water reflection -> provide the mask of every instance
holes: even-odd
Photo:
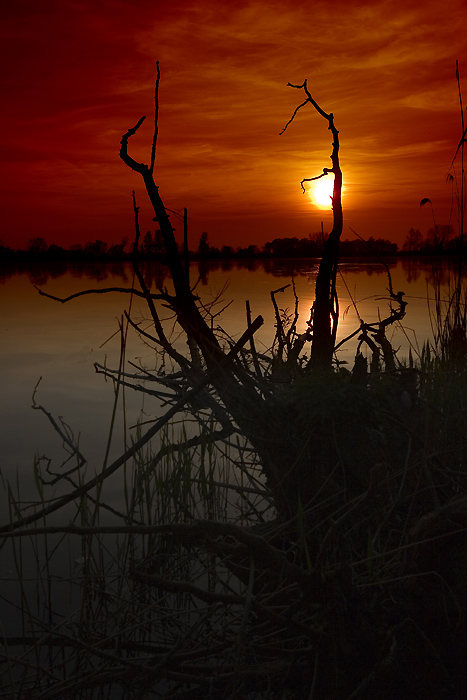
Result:
[[[27,275],[34,285],[43,286],[50,280],[57,280],[66,276],[76,279],[104,281],[116,280],[126,283],[132,279],[133,274],[131,262],[115,262],[73,263],[68,262],[30,263],[12,262],[0,267],[0,284],[17,275]],[[209,276],[220,271],[224,273],[234,273],[238,271],[260,272],[275,277],[299,277],[318,272],[319,259],[274,259],[246,259],[210,261],[202,260],[192,262],[190,268],[192,279],[199,277],[204,286],[208,283]],[[445,259],[441,266],[437,260],[434,266],[430,263],[407,257],[396,259],[388,259],[384,261],[391,271],[401,266],[409,283],[415,282],[423,275],[430,277],[435,269],[441,275],[443,284],[456,268],[456,261]],[[342,259],[339,265],[340,272],[364,272],[368,276],[386,275],[386,268],[379,260],[366,258],[360,259]],[[164,285],[168,277],[168,267],[157,261],[141,261],[139,265],[147,281],[158,288]]]
[[[411,258],[407,257],[401,259],[401,263],[406,276],[408,282],[411,283],[417,282],[420,277],[422,273],[422,268],[419,263]]]
[[[130,263],[54,264],[46,265],[10,265],[0,271],[0,320],[3,338],[0,368],[3,396],[0,412],[0,436],[4,460],[2,469],[24,468],[30,473],[34,453],[50,454],[59,448],[46,420],[31,408],[31,395],[39,377],[43,376],[37,401],[57,416],[62,416],[81,437],[83,453],[89,458],[94,452],[98,461],[110,419],[114,387],[94,372],[93,361],[118,367],[121,338],[115,334],[130,300],[128,293],[81,297],[63,305],[39,296],[34,285],[63,298],[88,287],[99,288],[114,286],[131,288],[134,273]],[[217,321],[234,339],[244,331],[246,324],[246,301],[250,304],[252,316],[262,315],[265,321],[257,336],[257,349],[268,349],[274,337],[274,317],[269,292],[294,280],[300,303],[300,333],[305,329],[313,299],[319,260],[256,260],[194,263],[190,270],[192,282],[201,281],[196,290],[205,304],[220,295],[223,303],[232,302]],[[410,345],[415,355],[431,332],[426,289],[437,279],[446,285],[455,270],[455,263],[447,262],[434,269],[430,262],[402,258],[388,263],[395,292],[403,290],[409,303],[403,327],[394,325],[390,330],[390,339],[402,356],[407,356]],[[339,340],[358,328],[360,316],[365,322],[373,322],[388,315],[387,272],[381,262],[351,259],[340,263],[337,284],[340,303]],[[155,358],[153,348],[143,344],[132,331],[128,336],[127,361],[154,368]],[[152,289],[170,286],[166,267],[151,261],[141,268],[147,283]],[[135,422],[141,408],[141,399],[129,393],[126,397],[127,422]],[[136,321],[150,319],[144,300],[133,298],[132,315]],[[276,297],[280,308],[285,310],[294,308],[293,289],[289,288]],[[340,359],[351,363],[357,342],[356,338],[339,352]],[[182,350],[186,347],[182,338],[178,341]]]

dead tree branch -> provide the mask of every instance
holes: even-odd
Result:
[[[334,177],[332,201],[333,219],[333,228],[325,243],[323,255],[320,264],[316,283],[315,300],[312,313],[313,327],[312,352],[310,363],[313,368],[321,371],[330,369],[333,355],[337,331],[339,313],[336,286],[339,241],[342,233],[343,225],[342,196],[342,173],[339,161],[339,133],[335,126],[333,113],[326,113],[313,98],[309,91],[306,79],[302,85],[295,85],[288,83],[290,87],[304,91],[308,98],[297,107],[281,133],[283,134],[295,118],[298,112],[309,103],[328,123],[328,128],[331,132],[333,137],[331,158],[332,168],[323,168],[323,173],[315,177],[302,179],[301,185],[304,192],[303,182],[315,180],[332,173]]]

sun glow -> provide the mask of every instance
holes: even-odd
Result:
[[[315,205],[321,208],[330,208],[332,205],[332,196],[333,192],[334,178],[330,177],[323,177],[315,182],[311,195],[312,200]]]

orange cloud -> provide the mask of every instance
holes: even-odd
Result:
[[[193,247],[202,230],[208,230],[212,244],[260,244],[277,236],[302,236],[319,229],[323,213],[301,194],[300,179],[318,174],[329,165],[331,147],[326,123],[310,108],[302,110],[284,135],[278,134],[302,98],[301,92],[286,87],[287,82],[300,83],[307,77],[311,92],[325,110],[334,112],[341,139],[341,156],[346,186],[345,219],[364,236],[385,236],[401,242],[411,225],[425,230],[430,224],[417,205],[427,195],[437,206],[439,221],[449,216],[450,192],[444,179],[460,136],[454,61],[465,55],[465,23],[467,11],[463,0],[431,1],[335,2],[295,3],[253,0],[232,5],[214,2],[110,1],[23,1],[8,6],[2,32],[4,113],[2,117],[2,168],[4,175],[1,238],[16,248],[33,235],[43,235],[51,242],[81,242],[98,237],[113,241],[132,234],[130,192],[136,187],[145,226],[154,226],[138,179],[117,159],[120,136],[144,114],[151,116],[155,59],[160,61],[162,73],[160,131],[156,168],[161,190],[170,209],[188,208]],[[134,157],[147,161],[152,131],[148,122],[129,144]]]

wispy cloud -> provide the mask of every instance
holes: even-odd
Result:
[[[9,134],[3,157],[10,164],[9,201],[27,186],[46,211],[49,202],[50,219],[38,222],[24,206],[10,223],[18,236],[29,236],[31,223],[54,235],[54,206],[60,193],[73,190],[87,202],[69,234],[75,237],[92,227],[100,196],[109,222],[102,235],[121,237],[120,198],[136,181],[117,159],[120,135],[144,113],[151,117],[155,60],[160,60],[162,72],[160,131],[157,171],[169,199],[196,212],[195,230],[203,230],[206,220],[220,228],[209,233],[213,242],[229,227],[228,221],[244,212],[244,238],[266,237],[272,211],[278,228],[306,230],[305,215],[320,217],[300,194],[299,180],[329,165],[330,141],[325,122],[311,109],[302,110],[284,136],[277,135],[303,96],[285,85],[308,78],[310,90],[326,111],[333,111],[340,131],[349,209],[373,222],[381,199],[396,202],[384,230],[400,237],[412,223],[404,218],[418,188],[422,194],[449,199],[444,182],[445,166],[459,133],[455,60],[466,54],[465,22],[467,13],[464,1],[402,0],[290,3],[283,0],[252,0],[228,5],[214,0],[174,0],[93,0],[25,0],[8,4],[4,14],[2,42],[3,62],[2,94],[5,98],[2,132]],[[151,130],[148,124],[130,142],[136,158],[147,159]],[[264,216],[264,226],[258,234],[258,216]],[[247,223],[254,214],[254,227]],[[42,172],[33,163],[43,163]]]

